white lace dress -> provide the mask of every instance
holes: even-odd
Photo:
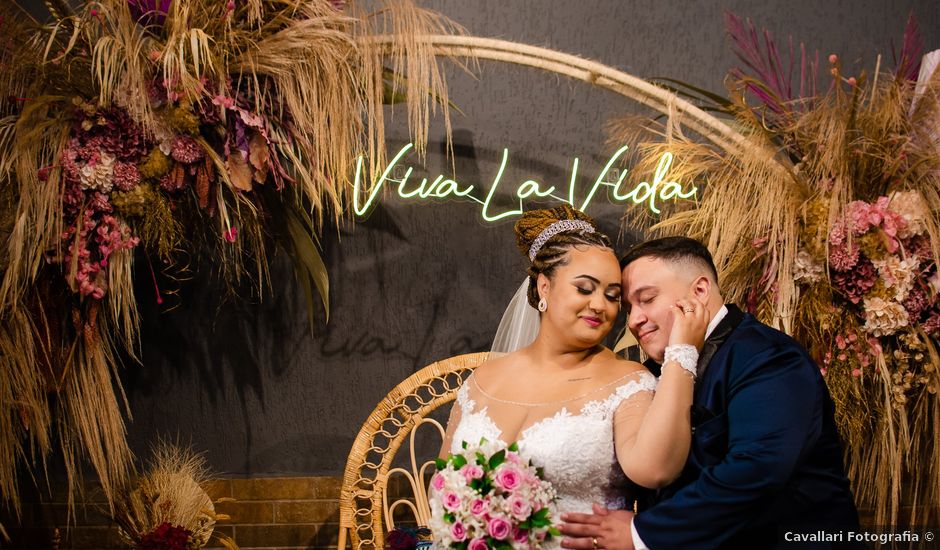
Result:
[[[601,503],[609,508],[622,509],[633,505],[626,498],[624,491],[627,481],[615,454],[616,441],[624,437],[628,427],[637,428],[650,402],[657,381],[654,376],[644,371],[633,373],[573,398],[549,403],[523,403],[498,399],[485,393],[472,374],[458,391],[450,422],[457,422],[450,440],[450,452],[459,452],[463,441],[478,443],[481,438],[508,444],[503,433],[519,434],[517,441],[522,455],[544,469],[545,478],[553,483],[558,495],[558,512],[591,512],[592,503]],[[560,548],[558,540],[545,544],[542,548]]]

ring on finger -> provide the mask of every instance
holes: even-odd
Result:
[[[695,309],[694,307],[687,307],[682,310],[686,313],[692,313],[696,310]]]
[[[592,546],[593,550],[597,550],[599,548],[598,541],[597,537],[592,537]]]

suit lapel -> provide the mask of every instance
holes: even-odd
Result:
[[[662,365],[652,359],[647,359],[643,364],[652,374],[658,378],[661,374]]]
[[[728,312],[715,328],[706,340],[700,353],[697,365],[697,376],[694,387],[693,402],[691,409],[691,419],[694,433],[696,427],[716,416],[714,412],[702,404],[702,393],[705,386],[704,379],[707,375],[705,371],[718,350],[744,318],[743,312],[733,304],[726,304]]]
[[[733,304],[726,304],[728,312],[715,328],[704,343],[703,348],[701,352],[697,363],[698,379],[701,380],[703,374],[715,353],[744,318],[744,314],[738,307]]]

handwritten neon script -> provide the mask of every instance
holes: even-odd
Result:
[[[419,200],[433,198],[464,198],[482,204],[482,216],[484,220],[491,222],[523,214],[523,202],[533,196],[541,198],[551,197],[575,206],[575,184],[579,163],[578,158],[573,159],[571,177],[566,198],[557,196],[555,186],[545,187],[535,180],[526,180],[516,187],[515,195],[519,200],[519,208],[501,212],[494,212],[493,199],[502,179],[509,157],[508,149],[504,149],[500,166],[484,200],[474,195],[474,185],[463,186],[454,180],[439,174],[432,182],[423,177],[418,184],[408,182],[414,167],[408,167],[400,178],[392,178],[393,170],[414,145],[407,144],[394,156],[373,186],[364,202],[360,204],[362,188],[363,155],[357,159],[353,199],[355,215],[365,217],[371,210],[380,192],[388,181],[398,184],[397,193],[400,198]],[[612,183],[611,170],[617,161],[627,150],[629,146],[623,146],[611,156],[578,209],[585,211],[601,188],[607,186],[609,195],[617,202],[631,202],[637,205],[646,203],[652,212],[659,214],[658,202],[676,199],[689,199],[697,195],[697,186],[684,191],[680,182],[668,180],[668,172],[673,160],[672,152],[663,153],[655,170],[652,182],[642,181],[627,190],[623,185],[627,175],[626,169]]]

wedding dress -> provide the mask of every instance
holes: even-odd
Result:
[[[458,391],[449,422],[457,423],[444,447],[454,454],[460,451],[462,442],[478,443],[481,438],[506,444],[517,442],[522,456],[543,469],[545,478],[552,483],[558,495],[557,506],[558,515],[567,512],[591,512],[593,503],[598,503],[612,509],[632,508],[633,502],[626,493],[628,483],[615,454],[616,443],[624,438],[634,436],[651,400],[656,383],[656,377],[645,371],[631,373],[566,400],[541,403],[526,403],[499,399],[486,393],[477,382],[475,375],[471,375]],[[558,539],[545,544],[542,548],[560,548]]]

